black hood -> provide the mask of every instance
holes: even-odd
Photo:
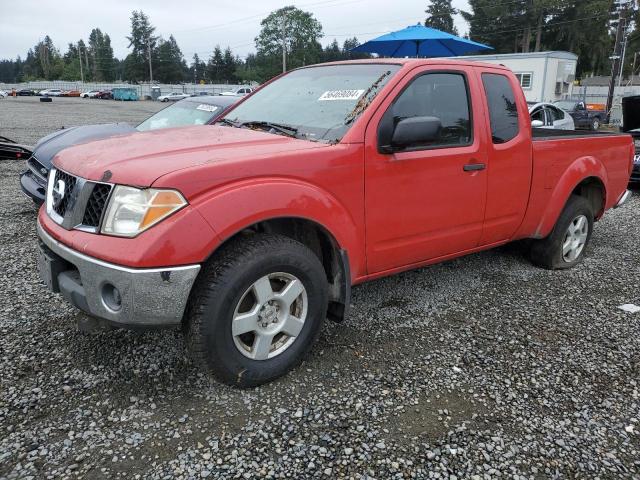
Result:
[[[627,132],[634,130],[640,129],[640,95],[636,96],[622,97],[622,131]],[[640,130],[636,133],[640,134]]]
[[[125,123],[92,125],[64,128],[42,138],[34,147],[33,154],[42,165],[48,169],[51,168],[53,158],[62,150],[68,147],[92,141],[135,132],[135,128]]]

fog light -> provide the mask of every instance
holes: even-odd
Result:
[[[120,311],[122,304],[122,298],[120,292],[113,284],[107,283],[102,286],[102,298],[103,302],[107,308],[113,311]]]

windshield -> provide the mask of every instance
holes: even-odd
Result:
[[[227,123],[240,127],[247,123],[250,128],[261,126],[268,129],[268,125],[259,125],[263,122],[287,127],[299,138],[333,143],[339,141],[349,129],[353,122],[367,107],[380,90],[399,69],[400,65],[370,64],[352,64],[322,66],[305,68],[293,71],[256,92],[225,117]]]
[[[144,121],[135,128],[140,131],[144,131],[181,126],[196,125],[203,125],[209,123],[216,114],[220,112],[221,107],[213,105],[191,101],[180,101],[158,112]]]
[[[572,101],[558,101],[553,104],[560,108],[568,111],[574,110],[578,102]]]

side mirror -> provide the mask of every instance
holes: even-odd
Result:
[[[533,120],[531,123],[532,128],[536,128],[543,127],[544,125],[543,121],[539,120]]]
[[[585,110],[586,108],[584,103],[582,102],[580,102],[576,105],[576,109],[579,110]]]
[[[391,137],[390,145],[383,147],[387,153],[415,146],[423,145],[436,140],[440,137],[440,132],[442,127],[440,119],[436,117],[424,116],[405,118],[401,120],[396,124]]]

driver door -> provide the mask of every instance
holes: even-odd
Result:
[[[474,72],[472,67],[458,66],[452,70],[448,65],[445,70],[429,67],[417,68],[400,82],[382,104],[368,125],[365,137],[365,198],[367,266],[369,274],[410,266],[477,247],[482,232],[487,187],[486,125],[476,81],[472,81]],[[394,123],[410,117],[438,117],[442,126],[440,137],[423,145],[409,145],[389,152],[379,146],[379,125],[391,119]]]

